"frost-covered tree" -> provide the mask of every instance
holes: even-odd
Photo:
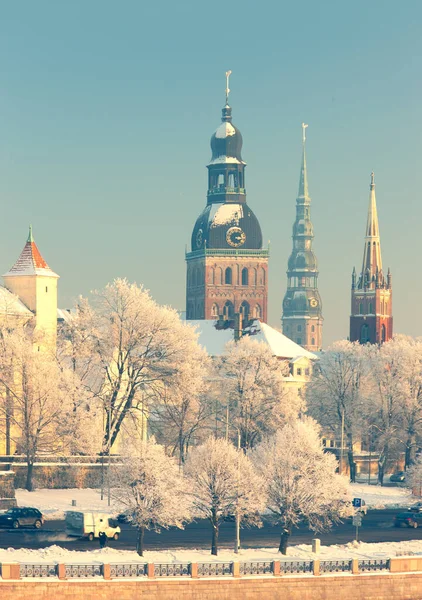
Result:
[[[262,478],[255,472],[251,462],[242,450],[237,450],[231,443],[221,439],[209,438],[203,445],[196,447],[194,451],[189,454],[185,467],[185,473],[190,481],[188,488],[192,496],[195,514],[209,520],[212,528],[212,535],[211,554],[218,555],[218,542],[219,528],[224,519],[230,515],[237,515],[240,521],[259,523],[258,513],[263,509],[265,498]]]
[[[158,532],[162,529],[172,526],[183,528],[185,522],[190,519],[191,511],[191,501],[187,491],[187,484],[180,472],[175,458],[167,456],[163,446],[156,444],[153,438],[147,441],[134,438],[122,448],[120,464],[112,465],[111,478],[111,495],[116,501],[128,514],[128,519],[138,530],[137,551],[139,555],[143,557],[144,545],[144,530],[153,530]]]
[[[0,404],[0,423],[6,423],[6,415],[10,423],[10,436],[18,451],[25,456],[27,465],[26,489],[33,490],[33,466],[40,454],[50,454],[68,451],[70,446],[80,437],[81,432],[79,415],[75,414],[71,399],[78,382],[73,373],[61,368],[54,356],[45,351],[37,351],[37,344],[34,345],[33,332],[29,329],[20,328],[14,329],[3,328],[0,333],[0,385],[6,392]]]
[[[409,468],[406,473],[406,486],[413,490],[411,491],[420,497],[422,494],[422,454],[419,454],[413,463]]]
[[[251,457],[256,469],[264,477],[266,488],[268,517],[282,528],[279,551],[285,555],[292,527],[302,521],[306,522],[313,531],[323,531],[341,520],[348,498],[348,484],[343,476],[336,474],[337,462],[334,456],[324,452],[319,434],[319,427],[311,418],[289,422],[272,437],[264,441],[252,452]]]
[[[288,417],[297,416],[300,407],[298,398],[287,393],[285,385],[285,378],[289,373],[288,365],[273,356],[269,347],[265,344],[245,336],[237,342],[229,342],[226,346],[226,351],[223,357],[218,361],[216,366],[220,384],[220,402],[229,406],[231,430],[235,432],[239,429],[241,437],[241,447],[246,450],[254,447],[264,435],[274,432],[284,421]]]
[[[143,424],[148,410],[148,403],[159,401],[165,389],[181,393],[190,387],[197,389],[202,378],[203,351],[197,343],[197,335],[192,328],[181,321],[176,311],[167,307],[159,306],[143,288],[118,278],[103,290],[94,292],[90,303],[86,300],[80,302],[70,326],[63,331],[62,356],[73,364],[93,401],[99,402],[103,409],[105,417],[105,427],[101,453],[108,454],[128,417]],[[79,356],[80,348],[84,353]]]
[[[368,405],[365,395],[367,390],[369,370],[369,363],[366,353],[366,349],[357,342],[353,343],[344,340],[334,343],[322,354],[318,363],[314,369],[312,379],[306,390],[306,397],[309,415],[316,419],[324,428],[330,431],[340,440],[341,434],[342,422],[344,422],[344,441],[347,446],[347,452],[351,481],[355,481],[354,443],[360,442],[367,423],[367,411]]]

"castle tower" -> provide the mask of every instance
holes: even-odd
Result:
[[[351,305],[350,330],[350,341],[358,341],[362,343],[378,344],[391,339],[393,332],[392,301],[392,278],[389,268],[386,278],[383,273],[379,230],[375,191],[374,172],[371,177],[368,215],[364,249],[362,270],[357,280],[355,268],[352,274]]]
[[[4,276],[5,287],[19,298],[35,316],[35,330],[43,336],[39,343],[44,347],[55,350],[57,330],[57,285],[59,276],[52,271],[41,255],[34,241],[32,233],[32,227],[30,227],[28,239],[17,261],[13,266]]]
[[[226,320],[233,321],[235,313],[240,313],[244,323],[253,318],[267,321],[268,271],[268,250],[262,248],[262,234],[258,220],[246,200],[245,177],[245,163],[241,157],[242,137],[240,132],[232,123],[232,110],[228,103],[230,70],[226,75],[226,103],[222,111],[222,122],[211,138],[212,159],[208,165],[208,185],[207,204],[195,223],[191,239],[191,251],[186,253],[187,272],[186,319],[217,319],[221,314]]]
[[[322,329],[323,323],[321,298],[318,289],[318,266],[316,257],[312,249],[312,242],[314,237],[310,211],[311,199],[309,195],[308,186],[305,143],[306,145],[306,129],[308,125],[302,123],[302,160],[298,196],[296,202],[296,218],[293,228],[293,250],[288,262],[287,278],[288,277],[287,289],[283,302],[282,327],[284,335],[288,337],[311,352],[320,350],[322,346]]]

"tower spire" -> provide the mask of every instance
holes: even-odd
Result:
[[[377,269],[380,273],[382,270],[382,262],[380,240],[378,219],[376,201],[375,186],[374,171],[371,175],[368,213],[366,231],[362,270],[362,276],[371,282],[376,273]]]
[[[299,185],[298,198],[302,198],[310,200],[308,188],[307,172],[306,159],[306,129],[308,126],[308,124],[302,123],[302,159]]]
[[[34,240],[32,230],[32,224],[30,224],[29,227],[29,232],[27,240],[27,242],[31,242],[30,243],[34,242]]]
[[[228,105],[228,100],[230,91],[229,84],[229,79],[232,72],[233,71],[229,70],[226,73],[226,101],[225,103],[227,107]]]

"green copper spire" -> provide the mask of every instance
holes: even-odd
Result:
[[[31,242],[30,243],[34,242],[34,240],[32,232],[32,225],[30,225],[29,228],[29,233],[28,237],[27,242]]]
[[[309,195],[307,175],[306,156],[306,151],[305,147],[306,143],[306,129],[308,125],[302,122],[302,143],[303,149],[302,156],[302,160],[299,185],[298,198],[304,198],[310,200]]]

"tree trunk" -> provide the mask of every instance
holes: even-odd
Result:
[[[356,482],[356,464],[354,460],[354,455],[353,448],[349,448],[348,453],[349,470],[350,476],[350,481],[354,483]]]
[[[33,491],[33,462],[29,460],[28,459],[27,464],[26,487],[25,485],[27,491]]]
[[[281,534],[280,542],[279,546],[279,550],[278,550],[281,554],[286,555],[289,538],[291,534],[291,529],[287,527],[284,527]]]
[[[416,446],[415,441],[415,437],[413,436],[409,436],[406,442],[405,455],[405,471],[409,467],[414,463]]]
[[[139,556],[143,557],[144,545],[144,534],[145,528],[142,526],[138,528],[137,547],[137,552]]]
[[[219,526],[216,524],[212,524],[212,544],[211,553],[212,555],[217,556],[218,552],[218,544]]]
[[[378,482],[382,487],[383,485],[385,468],[385,462],[386,464],[385,458],[381,456],[379,459],[378,464]]]

